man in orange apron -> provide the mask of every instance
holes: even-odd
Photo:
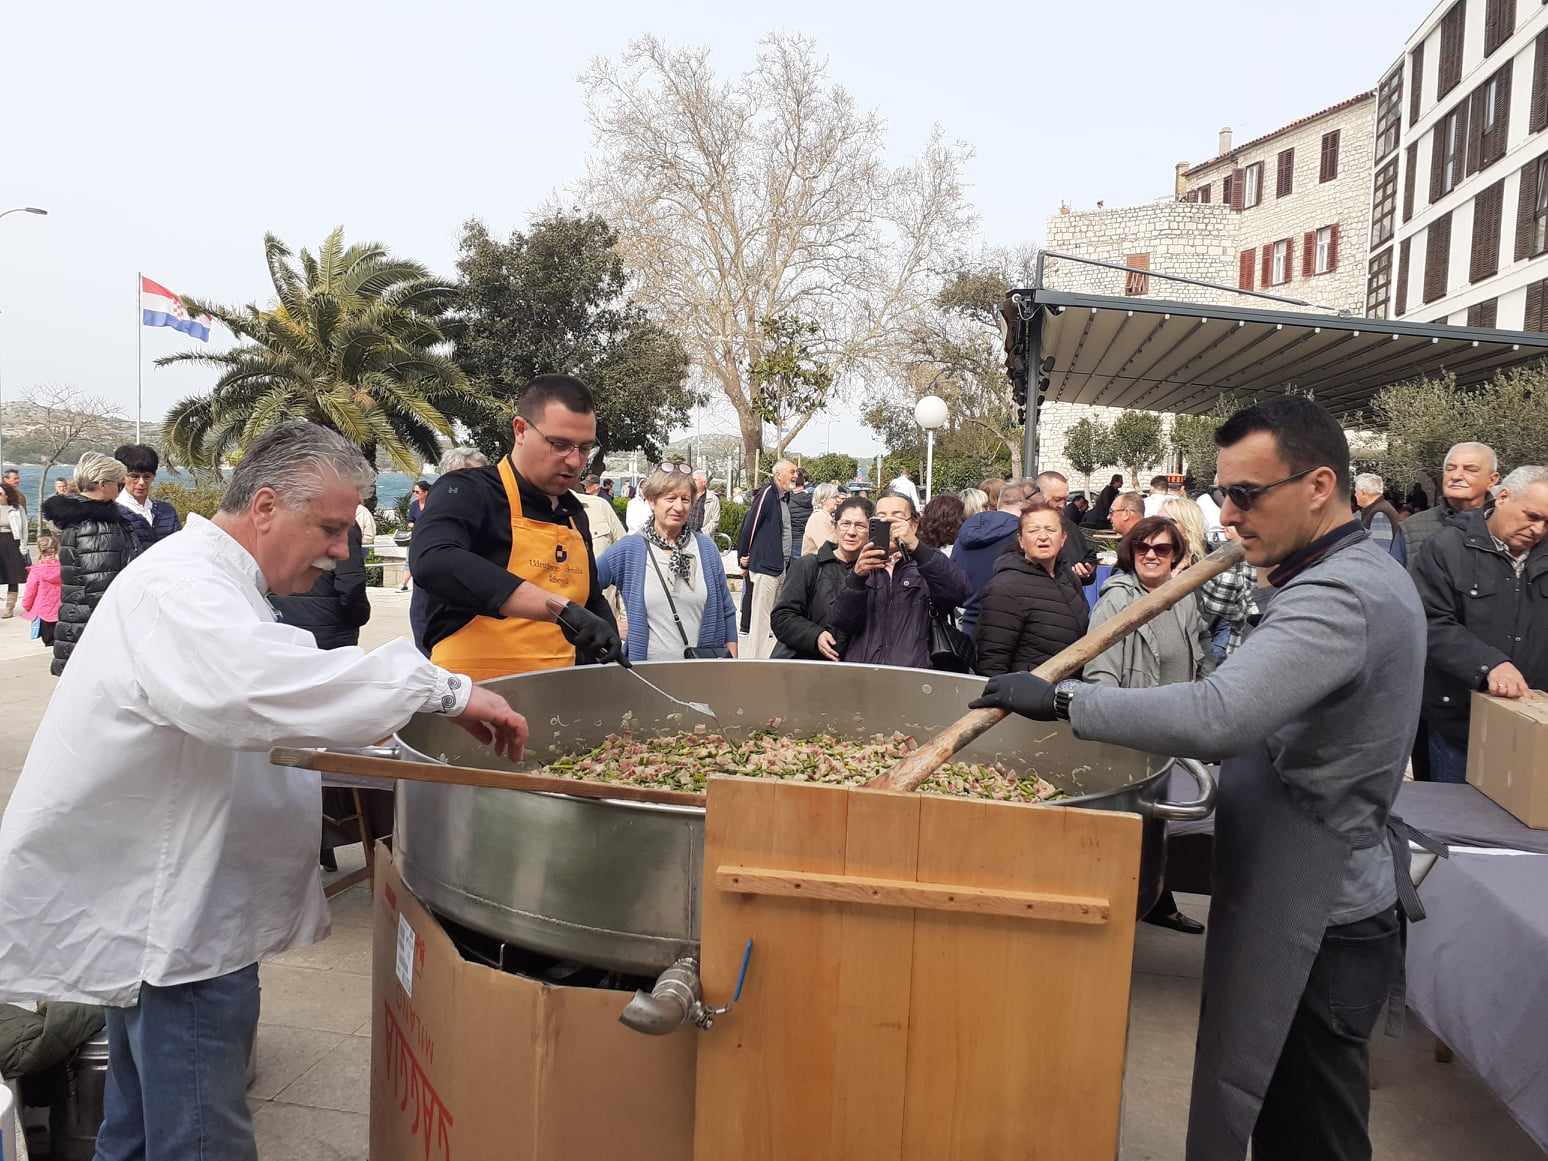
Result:
[[[410,566],[416,584],[430,596],[425,640],[435,663],[480,680],[589,662],[626,662],[613,614],[598,585],[586,512],[572,492],[596,447],[596,419],[593,398],[587,386],[566,375],[541,375],[524,388],[513,425],[513,450],[496,465],[448,474],[437,480],[411,541]]]

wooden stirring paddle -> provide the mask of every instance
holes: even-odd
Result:
[[[1201,587],[1207,581],[1241,562],[1246,554],[1239,540],[1228,540],[1199,562],[1173,577],[1033,670],[1034,675],[1054,683],[1075,673],[1115,643]],[[928,742],[911,752],[890,770],[867,783],[868,788],[910,792],[929,779],[951,757],[1006,716],[1006,710],[980,709],[968,712]]]

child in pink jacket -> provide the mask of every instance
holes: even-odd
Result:
[[[61,604],[61,582],[57,538],[44,532],[37,539],[38,562],[30,567],[20,606],[24,615],[41,622],[41,641],[47,647],[52,648],[55,628]]]

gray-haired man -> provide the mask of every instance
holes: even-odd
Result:
[[[0,994],[9,999],[70,1000],[107,1005],[110,1061],[97,1161],[202,1157],[246,1161],[257,1156],[244,1082],[259,1009],[258,960],[326,936],[329,924],[317,864],[321,796],[316,775],[271,766],[270,746],[369,745],[423,712],[446,714],[501,753],[520,756],[527,724],[502,698],[428,662],[401,638],[368,654],[356,646],[320,651],[310,633],[277,622],[267,598],[306,591],[320,572],[347,556],[356,508],[375,475],[357,451],[334,432],[293,421],[259,436],[238,465],[214,519],[191,516],[185,530],[131,563],[107,590],[44,715],[0,827],[0,947],[7,949]]]
[[[1381,476],[1365,472],[1355,477],[1353,492],[1363,526],[1369,531],[1373,541],[1385,549],[1400,563],[1407,563],[1406,540],[1399,515],[1389,502],[1384,499],[1385,483]]]
[[[1441,496],[1432,508],[1411,515],[1403,524],[1408,564],[1411,572],[1425,541],[1469,510],[1490,508],[1490,488],[1499,482],[1497,455],[1490,446],[1476,442],[1464,442],[1454,445],[1448,452],[1443,463]]]

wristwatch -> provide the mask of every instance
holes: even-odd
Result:
[[[1075,693],[1084,683],[1077,679],[1064,679],[1055,686],[1053,705],[1053,711],[1056,719],[1068,721],[1070,717],[1070,706]]]

